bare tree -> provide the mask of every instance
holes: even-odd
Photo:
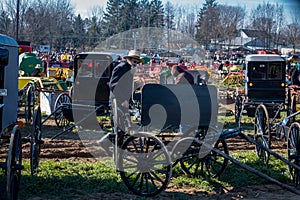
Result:
[[[6,9],[8,17],[12,20],[11,26],[8,35],[12,36],[10,37],[14,37],[18,34],[16,34],[17,20],[17,3],[18,1],[14,0],[3,0],[3,4]],[[25,13],[28,8],[29,1],[19,1],[19,4],[20,2],[19,9],[20,7],[19,14],[19,31],[21,34],[23,29],[24,15]]]
[[[220,10],[219,17],[220,25],[218,28],[219,38],[222,39],[226,39],[230,40],[234,39],[237,35],[237,31],[244,26],[243,25],[243,24],[245,16],[245,8],[238,6],[237,7],[233,6],[219,5],[219,12]]]
[[[291,12],[292,19],[292,23],[286,25],[285,32],[286,33],[285,36],[288,43],[292,45],[294,53],[296,53],[296,49],[298,46],[300,42],[300,16],[299,12],[293,12],[292,14]]]
[[[272,35],[273,31],[278,28],[282,22],[283,10],[282,6],[277,5],[279,4],[274,5],[268,2],[262,2],[264,3],[260,4],[255,8],[251,10],[251,14],[250,17],[252,20],[250,26],[254,28],[253,29],[261,31],[266,33],[266,35],[261,35],[263,36],[259,39],[262,39],[267,36],[267,40],[265,42],[265,48],[269,48],[271,47]]]
[[[196,16],[197,14],[197,8],[195,7],[178,7],[178,8],[175,13],[175,17],[176,29],[177,30],[182,33],[187,34],[189,37],[194,38],[195,38],[196,29],[195,25],[197,20]]]
[[[10,31],[9,27],[11,26],[12,22],[8,15],[8,14],[4,8],[3,2],[0,2],[0,22],[1,20],[0,27],[0,34],[8,34]]]

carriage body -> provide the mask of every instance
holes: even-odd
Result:
[[[18,97],[18,67],[17,69],[18,63],[18,45],[16,41],[4,35],[0,35],[0,76],[1,76],[0,80],[1,84],[0,91],[0,104],[1,106],[0,111],[1,119],[0,123],[1,132],[7,127],[12,124],[15,124],[17,120],[17,115],[18,105],[17,101]]]

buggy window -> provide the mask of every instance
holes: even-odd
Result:
[[[268,69],[268,79],[277,80],[282,78],[282,67],[281,63],[270,63]]]
[[[92,77],[93,75],[92,71],[93,65],[93,63],[91,59],[80,59],[78,62],[78,77]]]
[[[250,77],[254,80],[265,80],[266,78],[266,64],[260,63],[253,63],[251,66],[252,77]]]
[[[105,70],[108,66],[109,66],[110,62],[109,60],[95,60],[95,65],[94,72],[95,78],[99,78],[102,77]]]

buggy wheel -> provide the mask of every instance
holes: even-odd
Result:
[[[291,115],[297,112],[297,95],[293,95],[291,99],[291,106],[290,110],[291,108],[291,114],[290,112]],[[295,116],[293,117],[291,117],[290,122],[291,123],[295,122]]]
[[[184,138],[175,145],[172,152],[172,156],[175,156],[179,151],[177,150],[182,148],[183,143],[185,147],[189,143],[191,144],[187,149],[182,155],[181,158],[177,158],[180,160],[181,167],[185,174],[191,177],[197,177],[202,176],[207,177],[211,177],[215,178],[220,176],[225,170],[228,164],[228,159],[225,158],[210,150],[213,146],[223,152],[229,155],[227,144],[225,140],[217,140],[215,144],[208,144],[211,148],[207,146],[202,146],[201,142],[199,140],[195,139]],[[209,140],[207,143],[210,143]]]
[[[71,119],[73,117],[69,116],[65,116],[63,110],[64,109],[63,106],[66,105],[71,105],[72,101],[71,97],[66,93],[61,93],[57,98],[54,105],[54,109],[56,112],[54,114],[55,121],[58,127],[64,127],[68,125],[69,125],[70,121],[67,119]]]
[[[30,165],[31,173],[32,175],[36,173],[37,173],[38,169],[40,152],[41,150],[41,146],[43,143],[43,141],[41,139],[41,111],[39,105],[35,111],[33,121],[33,128],[31,136],[31,140],[30,157]]]
[[[157,137],[152,135],[148,133],[137,133],[126,139],[119,152],[119,156],[118,167],[122,179],[130,191],[137,195],[150,197],[158,194],[166,188],[170,180],[172,173],[172,168],[171,159],[168,151],[164,144]]]
[[[33,115],[35,103],[35,101],[34,86],[31,84],[30,83],[26,91],[26,95],[25,99],[26,97],[25,106],[25,121],[27,124],[31,124],[33,120]]]
[[[22,148],[21,133],[18,126],[15,126],[12,131],[12,134],[11,134],[9,147],[7,159],[7,169],[6,173],[7,177],[7,182],[6,187],[8,199],[18,199],[18,194],[21,175],[21,170],[23,169],[22,160]]]
[[[235,101],[235,122],[238,124],[239,123],[241,119],[242,105],[242,99],[241,95],[237,95]]]
[[[268,149],[271,145],[271,137],[270,130],[269,117],[267,109],[265,105],[261,104],[257,107],[255,114],[254,134],[254,139],[260,144],[255,146],[256,154],[260,160],[261,159],[264,163],[268,163],[269,157],[269,152],[266,151],[260,146],[261,145]]]
[[[289,129],[288,136],[288,142],[287,146],[288,154],[288,160],[293,163],[299,166],[300,166],[300,124],[297,122],[293,122],[295,123],[292,123]],[[293,184],[297,187],[300,185],[300,170],[296,169],[293,167],[289,165],[289,167],[290,177]]]

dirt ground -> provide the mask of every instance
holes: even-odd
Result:
[[[203,190],[180,188],[172,184],[172,180],[167,189],[157,196],[149,199],[182,199],[183,194],[188,195],[190,200],[191,199],[214,200],[245,199],[249,200],[254,199],[258,200],[259,199],[263,200],[267,199],[280,200],[286,199],[293,200],[299,200],[300,196],[293,193],[274,184],[261,185],[245,187],[224,187],[216,191],[208,192]],[[49,137],[62,130],[54,126],[54,122],[50,122],[43,126],[43,137],[45,142],[40,155],[41,160],[50,159],[54,159],[58,161],[61,159],[73,158],[75,160],[83,160],[87,162],[94,162],[95,160],[94,155],[105,157],[108,155],[103,150],[96,142],[95,140],[80,140],[77,135],[71,132],[54,140],[50,140]],[[91,194],[87,196],[79,196],[78,199],[84,199],[88,200],[97,199],[140,199],[140,197],[120,192],[121,193],[103,193]],[[237,150],[247,150],[251,149],[254,150],[254,146],[242,139],[238,138],[233,138],[228,140],[228,145],[230,152]],[[23,145],[23,157],[29,159],[29,144]],[[280,141],[275,148],[278,149],[286,149],[285,142],[280,143]],[[26,135],[30,130],[27,126],[22,133]],[[3,150],[0,155],[1,159],[5,156]],[[40,200],[39,196],[31,199],[34,200]],[[229,107],[230,110],[233,107]],[[184,199],[186,199],[185,195]]]
[[[294,200],[298,200],[300,196],[286,190],[274,184],[262,185],[245,187],[235,188],[232,187],[219,189],[218,191],[208,192],[203,190],[179,188],[173,185],[171,181],[167,189],[157,196],[149,199],[181,199],[183,194],[188,194],[190,199],[216,200],[217,199],[223,200],[228,199],[256,199],[267,200],[265,199],[281,200],[285,199]],[[89,151],[87,150],[85,145],[96,145],[95,142],[89,142],[85,141],[84,144],[79,140],[67,140],[53,140],[55,141],[46,140],[41,153],[41,159],[54,159],[56,160],[68,158],[74,158],[74,160],[83,160],[87,162],[94,162],[95,160]],[[137,196],[124,193],[98,193],[96,194],[91,194],[87,196],[80,196],[79,199],[84,199],[88,200],[95,199],[139,199]],[[232,152],[234,147],[236,149],[254,148],[253,145],[247,145],[249,144],[238,139],[233,139],[229,144],[229,148]],[[24,150],[24,157],[28,157],[28,151]],[[101,155],[105,156],[106,155],[103,150]],[[25,149],[29,149],[27,146]]]

